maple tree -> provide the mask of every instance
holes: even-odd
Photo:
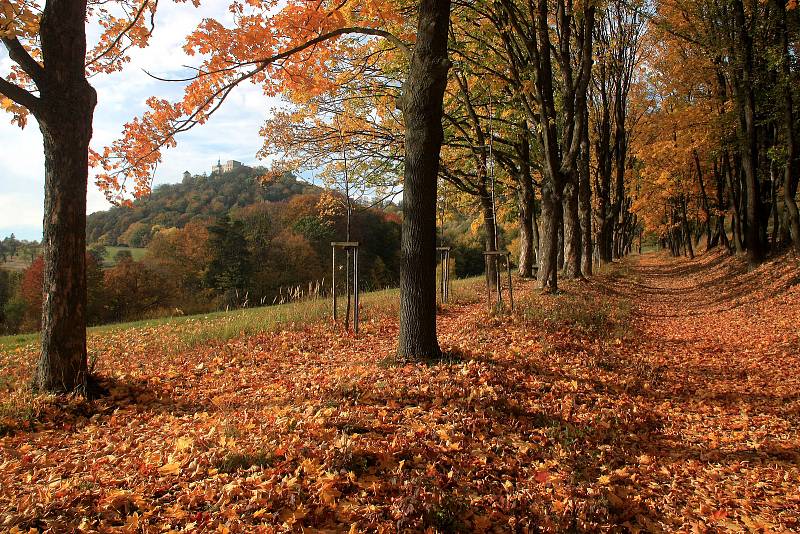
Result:
[[[86,327],[86,293],[85,234],[89,147],[92,131],[92,119],[97,97],[86,76],[116,71],[125,64],[130,47],[147,45],[158,2],[154,0],[120,0],[109,2],[46,0],[43,7],[38,0],[6,0],[0,11],[0,35],[13,65],[11,73],[0,81],[3,108],[12,115],[12,121],[24,127],[29,114],[37,120],[44,139],[45,171],[44,234],[44,297],[42,320],[42,351],[34,382],[40,390],[85,393],[87,382]],[[96,25],[102,34],[92,49],[87,50],[86,24]]]
[[[397,353],[400,359],[422,360],[439,358],[441,354],[436,334],[436,193],[441,147],[444,135],[442,124],[444,94],[450,64],[447,51],[450,5],[450,0],[421,0],[417,25],[417,38],[401,100],[405,127],[404,208],[401,241],[400,322]]]
[[[542,156],[542,228],[540,232],[539,279],[542,286],[557,292],[559,233],[563,231],[567,262],[566,275],[580,276],[580,234],[578,216],[578,187],[576,163],[580,149],[586,115],[584,111],[592,63],[592,42],[595,8],[590,2],[582,2],[576,6],[559,1],[553,6],[554,27],[550,26],[551,6],[546,0],[525,4],[508,1],[500,2],[502,17],[496,21],[509,61],[511,79],[518,92],[516,96],[534,129]],[[567,217],[563,218],[562,198],[566,191]]]
[[[494,114],[496,110],[491,104],[493,87],[489,82],[482,92],[474,88],[479,82],[476,75],[462,66],[453,73],[445,104],[447,124],[445,151],[442,158],[442,176],[458,190],[474,197],[480,207],[485,251],[489,252],[498,251],[500,241],[495,190],[497,179],[495,165],[496,154],[500,149],[494,147]],[[487,278],[493,281],[497,275],[494,258],[486,256]]]
[[[600,19],[596,32],[598,46],[601,52],[594,70],[591,91],[591,104],[592,138],[596,165],[595,184],[597,203],[595,216],[597,223],[597,242],[600,261],[606,263],[623,255],[621,248],[624,218],[628,213],[627,205],[626,174],[632,170],[629,152],[632,124],[630,95],[632,88],[639,78],[639,65],[642,59],[646,12],[643,5],[616,1],[610,3]]]

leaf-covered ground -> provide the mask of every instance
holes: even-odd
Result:
[[[517,283],[518,312],[512,316],[489,316],[483,302],[447,306],[439,318],[440,339],[450,361],[434,365],[393,365],[391,361],[397,322],[383,318],[368,323],[356,340],[322,324],[216,343],[182,352],[158,348],[157,329],[112,331],[96,365],[112,395],[90,403],[39,398],[25,404],[29,421],[6,408],[6,435],[0,438],[0,530],[161,532],[166,531],[494,532],[583,531],[783,532],[800,531],[800,271],[796,260],[784,259],[747,274],[740,261],[712,253],[692,262],[645,255],[587,281],[568,283],[559,297],[541,296],[530,281]],[[15,351],[20,376],[34,355],[28,351]]]

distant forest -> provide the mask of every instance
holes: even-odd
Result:
[[[145,247],[159,230],[165,228],[182,228],[192,221],[222,217],[232,210],[263,202],[280,202],[300,194],[320,194],[323,189],[297,179],[292,173],[286,173],[282,178],[263,185],[257,179],[268,171],[261,167],[254,168],[243,166],[222,174],[186,176],[181,183],[159,185],[148,196],[137,200],[129,207],[116,207],[89,215],[87,222],[87,243],[111,246]]]
[[[322,201],[324,190],[287,173],[268,182],[260,179],[267,171],[262,168],[240,167],[225,174],[187,176],[181,183],[162,185],[132,204],[89,215],[87,225],[88,323],[95,324],[196,313],[220,309],[266,305],[327,293],[331,270],[330,242],[346,237],[346,218],[344,210],[331,209],[329,201]],[[352,218],[351,239],[361,243],[359,262],[361,291],[397,286],[399,282],[400,207],[391,203],[374,207],[356,205]],[[0,272],[0,332],[8,334],[40,328],[43,263],[40,256],[21,272]],[[470,217],[453,216],[445,228],[445,240],[456,245],[454,275],[465,276],[480,273],[484,269],[479,237],[469,232]]]

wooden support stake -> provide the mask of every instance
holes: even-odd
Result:
[[[346,262],[348,270],[352,269],[353,277],[353,286],[352,293],[354,306],[353,313],[353,322],[354,332],[357,334],[359,330],[359,300],[358,259],[359,242],[331,242],[332,252],[332,296],[333,318],[336,323],[338,318],[337,301],[336,272],[336,249],[341,248],[345,250],[346,254]],[[351,295],[349,288],[347,292],[348,300]],[[349,313],[347,319],[350,319]],[[347,281],[349,286],[349,278]]]
[[[509,303],[513,311],[514,306],[513,297],[513,281],[511,271],[511,253],[507,251],[488,251],[483,253],[487,261],[487,271],[486,275],[487,287],[487,302],[490,312],[492,308],[492,282],[489,276],[488,261],[494,261],[495,265],[495,278],[494,282],[497,292],[497,307],[498,311],[503,307],[502,284],[502,271],[501,256],[506,258],[506,265],[509,287]]]
[[[446,302],[449,302],[450,288],[451,284],[450,283],[450,272],[449,268],[450,258],[450,249],[446,250],[445,261],[445,269],[446,275],[445,292],[445,296]]]
[[[508,277],[509,291],[509,296],[510,306],[512,311],[514,310],[513,289],[513,284],[511,266],[510,261],[511,255],[510,251],[507,255],[506,260]]]
[[[440,268],[439,289],[440,299],[442,303],[447,303],[449,299],[449,260],[451,247],[437,247],[438,257]]]
[[[354,301],[354,331],[357,335],[359,331],[359,283],[358,260],[358,247],[353,248],[353,265],[354,279],[353,283]]]
[[[337,306],[336,283],[336,247],[332,247],[332,296],[333,318],[334,322],[338,321],[337,320]]]
[[[498,311],[502,309],[503,301],[501,279],[502,281],[501,267],[500,256],[494,256],[495,266],[495,281],[497,292],[497,305]]]
[[[485,263],[485,267],[486,273],[485,273],[487,289],[487,308],[490,313],[492,311],[492,307],[493,293],[492,286],[494,285],[495,281],[492,280],[490,274],[491,270],[491,265],[495,258],[494,259],[495,252],[486,251],[484,253]]]

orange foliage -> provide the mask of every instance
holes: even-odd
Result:
[[[153,0],[112,0],[100,2],[88,2],[86,13],[87,24],[98,26],[100,36],[96,43],[90,43],[86,58],[86,76],[102,73],[109,73],[121,70],[130,59],[127,53],[132,47],[146,47],[152,33],[158,2]],[[41,50],[39,44],[39,21],[42,11],[40,0],[4,0],[0,6],[0,38],[17,40],[34,60],[41,62]],[[13,115],[11,120],[23,128],[26,124],[29,110],[5,97],[0,95],[0,108]],[[11,82],[31,91],[37,90],[32,80],[16,64],[7,78]],[[190,0],[196,7],[201,0]],[[174,0],[178,2],[185,2],[188,0]]]
[[[41,325],[41,314],[43,299],[43,279],[44,263],[43,258],[40,254],[24,272],[20,286],[20,295],[25,305],[25,316],[23,326],[25,330],[38,330]]]
[[[124,202],[129,194],[140,196],[149,191],[152,171],[160,160],[162,149],[174,146],[176,134],[204,123],[239,83],[247,82],[259,85],[266,95],[289,94],[302,101],[336,88],[337,80],[326,75],[339,55],[349,55],[364,50],[364,39],[351,40],[343,37],[351,33],[382,33],[387,28],[402,28],[406,22],[392,1],[344,2],[295,0],[285,3],[268,0],[250,0],[246,2],[233,1],[230,8],[235,16],[235,26],[229,29],[214,19],[206,19],[187,39],[184,50],[191,55],[204,55],[198,70],[203,73],[193,78],[185,89],[183,99],[174,103],[155,98],[148,100],[149,111],[125,125],[122,137],[93,158],[93,163],[101,165],[104,171],[98,175],[98,185],[113,202]]]
[[[643,220],[648,230],[662,235],[670,228],[663,219],[665,207],[677,198],[685,196],[689,203],[689,212],[699,211],[700,193],[695,157],[699,160],[703,173],[709,175],[714,153],[725,136],[725,124],[720,115],[714,64],[705,52],[671,33],[653,24],[650,28],[646,45],[649,49],[644,68],[646,75],[633,90],[633,105],[642,109],[641,118],[636,127],[632,143],[632,153],[638,161],[636,172],[629,172],[628,186],[634,199],[633,209]],[[658,15],[686,32],[691,30],[683,26],[693,24],[683,18],[683,11],[662,2]],[[715,184],[706,177],[706,194],[713,197]]]

